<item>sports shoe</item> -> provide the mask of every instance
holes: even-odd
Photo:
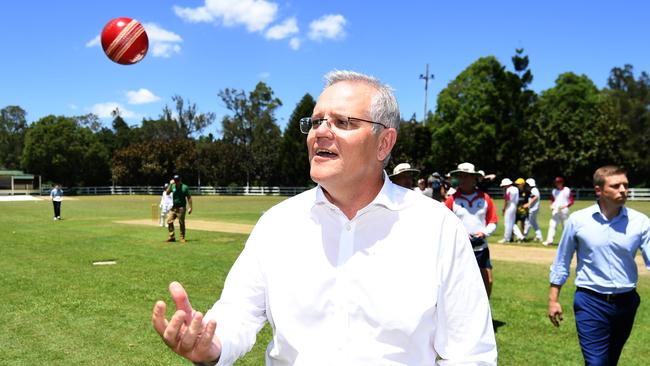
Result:
[[[53,220],[56,221],[58,220],[57,217],[54,217]]]
[[[552,244],[553,243],[547,242],[549,241],[545,241],[541,243],[545,246],[548,246]]]
[[[166,242],[174,242],[176,241],[174,237],[171,237],[167,239]]]
[[[187,241],[185,238],[181,237],[180,242],[182,243],[186,243]]]
[[[497,243],[501,244],[505,244],[508,242],[504,239],[499,240]]]

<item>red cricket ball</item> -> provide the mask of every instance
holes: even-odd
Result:
[[[137,20],[125,17],[119,17],[109,21],[103,29],[101,35],[101,41],[104,52],[114,62],[124,65],[135,64],[145,57],[148,47],[148,38],[144,28]]]

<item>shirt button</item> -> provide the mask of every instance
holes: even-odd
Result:
[[[351,230],[351,225],[350,223],[346,223],[345,228],[348,232],[349,231]]]

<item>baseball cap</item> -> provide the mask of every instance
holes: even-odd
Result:
[[[181,179],[180,175],[174,175],[173,178],[175,180],[181,180]]]

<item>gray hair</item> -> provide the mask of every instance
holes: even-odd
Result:
[[[384,125],[390,128],[399,129],[400,116],[399,107],[391,87],[382,83],[375,77],[348,70],[333,70],[325,75],[325,88],[342,81],[361,82],[370,86],[376,90],[371,102],[368,113],[371,119]],[[381,127],[377,125],[373,125],[373,130],[375,133],[379,132]]]

